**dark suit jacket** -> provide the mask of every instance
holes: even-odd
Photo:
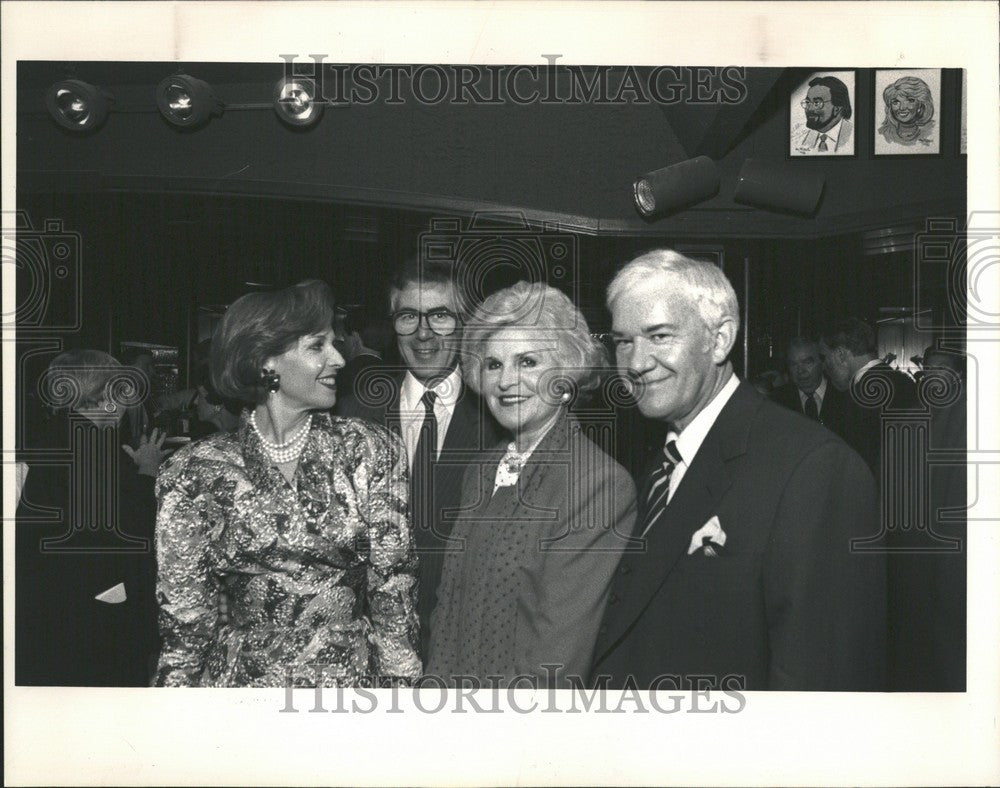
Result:
[[[932,463],[929,468],[929,529],[894,530],[887,538],[890,549],[888,566],[889,590],[889,688],[898,691],[942,691],[961,692],[966,690],[967,506],[967,467],[964,462]],[[929,448],[935,452],[964,453],[966,446],[966,402],[964,396],[951,406],[933,411],[929,431]]]
[[[502,686],[518,675],[536,676],[542,686],[569,686],[569,676],[585,682],[593,655],[593,648],[612,577],[634,528],[635,487],[629,474],[586,436],[586,428],[572,416],[557,423],[533,452],[514,486],[493,490],[497,467],[506,446],[484,455],[466,471],[460,512],[452,533],[457,542],[446,556],[434,617],[427,670],[454,686],[456,675],[475,676],[487,687],[490,676],[500,676]]]
[[[834,388],[828,381],[821,408],[819,412],[820,423],[838,435],[844,438],[844,418],[845,396]],[[798,388],[793,383],[789,383],[774,390],[771,394],[772,399],[782,405],[805,416]]]
[[[467,387],[463,386],[445,436],[443,447],[432,471],[432,522],[414,522],[414,536],[419,562],[418,576],[419,582],[418,607],[421,630],[422,656],[426,659],[431,614],[436,604],[436,592],[453,521],[443,516],[444,511],[457,507],[461,493],[462,479],[467,465],[500,440],[501,431],[483,401]],[[354,390],[339,400],[335,409],[336,415],[366,419],[399,432],[399,405],[403,374],[387,371],[386,367],[368,367],[356,377]]]
[[[133,460],[122,450],[117,451],[118,477],[109,479],[110,469],[102,460],[125,440],[125,425],[109,431],[107,444],[99,449],[92,443],[78,445],[76,455],[54,464],[29,460],[29,470],[17,512],[16,540],[15,683],[21,685],[96,686],[148,686],[159,644],[156,614],[153,530],[156,508],[153,477],[138,474]],[[53,423],[47,449],[67,449],[70,421],[59,416]],[[80,473],[87,490],[72,521],[74,490],[70,468]],[[102,602],[94,597],[122,583],[126,599],[117,603]],[[118,513],[112,514],[107,505],[112,499],[97,494],[104,485],[114,485]],[[72,528],[92,524],[99,526],[93,531]],[[121,534],[107,528],[116,521]]]
[[[883,689],[885,664],[885,566],[882,554],[852,554],[850,540],[876,532],[875,484],[860,458],[831,432],[765,399],[747,383],[742,383],[717,418],[661,518],[646,535],[645,553],[622,557],[595,651],[594,682],[609,674],[612,687],[623,687],[630,678],[643,689],[668,674],[662,689],[698,684],[697,676],[709,676],[716,687],[783,690],[862,690]],[[728,536],[722,555],[687,554],[692,535],[715,515]],[[639,501],[645,501],[647,482],[640,485]]]
[[[846,395],[843,436],[846,442],[859,453],[869,466],[877,482],[880,482],[881,434],[881,418],[883,413],[910,409],[917,406],[916,388],[912,380],[906,375],[880,362],[867,370],[857,382],[852,382]]]
[[[337,373],[336,380],[339,399],[365,397],[362,391],[355,391],[356,380],[365,370],[385,367],[382,359],[369,353],[365,353],[355,357],[346,363]]]

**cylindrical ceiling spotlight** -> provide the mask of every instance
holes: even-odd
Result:
[[[713,197],[717,194],[720,184],[720,176],[715,162],[707,156],[699,156],[649,173],[638,178],[633,185],[633,195],[636,208],[644,217],[669,213]]]
[[[773,211],[807,215],[813,214],[816,210],[822,194],[825,182],[821,174],[805,171],[785,164],[755,159],[747,159],[740,171],[734,197],[737,203]]]
[[[159,83],[156,93],[157,105],[164,118],[170,123],[179,128],[190,129],[200,127],[212,116],[221,115],[223,104],[214,94],[210,86],[205,82],[183,74],[167,77]]]
[[[85,133],[93,131],[100,127],[107,118],[113,98],[93,85],[73,79],[56,82],[49,89],[46,96],[47,109],[55,121],[62,127],[78,133]]]
[[[273,101],[275,112],[282,121],[297,128],[306,128],[317,124],[322,116],[324,103],[317,93],[316,83],[312,79],[296,77],[284,77],[276,83],[273,95]]]

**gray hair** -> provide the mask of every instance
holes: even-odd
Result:
[[[461,354],[464,380],[477,393],[481,392],[480,369],[486,343],[499,331],[509,327],[536,329],[540,337],[557,339],[558,373],[550,384],[554,389],[583,391],[597,387],[602,373],[610,365],[603,345],[591,335],[584,316],[564,293],[554,287],[520,281],[514,285],[491,294],[475,310],[465,327]]]
[[[102,400],[115,401],[113,388],[117,374],[122,366],[119,361],[104,351],[93,349],[72,349],[59,354],[49,364],[44,395],[50,405],[74,405],[84,408],[95,408]],[[71,392],[66,386],[73,387]]]
[[[739,324],[739,309],[734,289],[720,267],[710,262],[697,260],[669,249],[657,249],[643,254],[626,264],[617,274],[609,286],[607,294],[607,303],[609,310],[622,294],[652,277],[675,277],[680,283],[679,289],[696,308],[705,326],[711,328],[718,326],[726,318],[731,318]]]

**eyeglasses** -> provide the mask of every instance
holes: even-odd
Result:
[[[414,334],[419,328],[421,322],[425,321],[429,330],[440,336],[446,336],[454,333],[458,325],[458,316],[446,309],[437,309],[429,312],[420,312],[413,310],[400,310],[391,315],[393,326],[397,335],[406,336]]]
[[[824,99],[816,99],[812,100],[806,99],[800,102],[800,106],[806,109],[812,107],[818,110],[822,110],[825,106],[826,102]]]

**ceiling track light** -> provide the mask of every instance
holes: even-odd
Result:
[[[202,126],[213,116],[221,116],[224,105],[214,94],[210,86],[205,82],[184,74],[179,74],[168,77],[160,82],[156,91],[157,105],[162,116],[172,125],[180,129],[193,129]]]
[[[775,212],[812,216],[816,211],[826,183],[822,174],[802,170],[784,163],[748,158],[740,170],[733,199],[738,203]]]
[[[46,95],[46,105],[50,114],[57,123],[64,128],[77,133],[89,133],[99,128],[106,120],[114,100],[112,95],[91,84],[75,79],[68,79],[57,82],[50,87]]]
[[[667,214],[714,197],[719,192],[720,176],[715,162],[707,156],[700,156],[650,172],[636,179],[633,185],[633,197],[636,209],[644,217]]]
[[[275,112],[284,123],[299,129],[309,128],[317,124],[322,116],[325,103],[318,95],[315,80],[302,77],[282,77],[275,85],[273,93],[273,104]]]

